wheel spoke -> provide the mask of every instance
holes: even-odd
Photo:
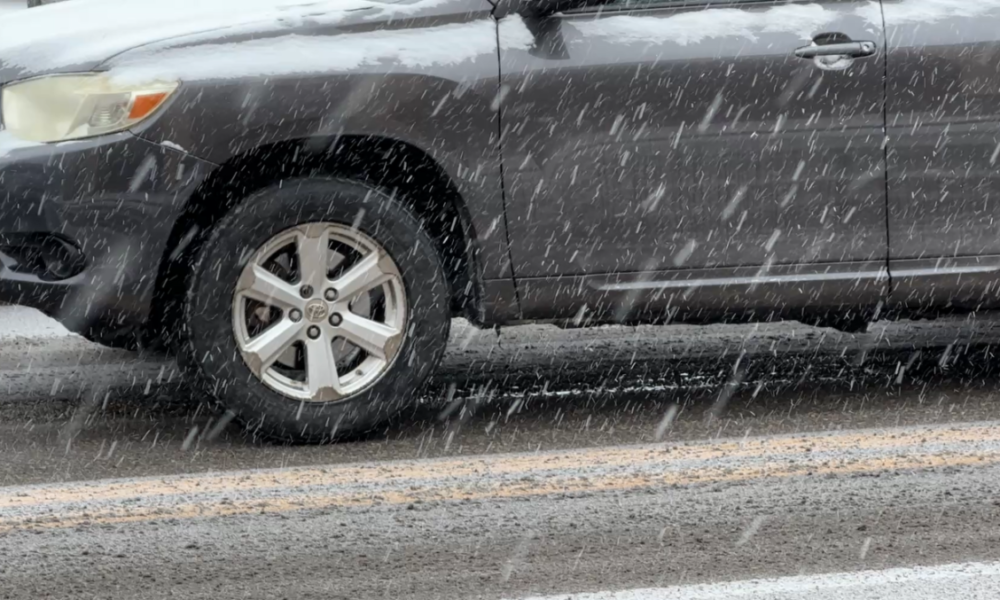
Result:
[[[394,328],[367,318],[349,312],[342,314],[343,320],[337,333],[373,356],[385,360],[390,353],[389,349],[390,345],[396,342],[401,332]]]
[[[306,345],[306,368],[307,386],[314,399],[319,399],[321,395],[326,400],[339,398],[341,394],[340,380],[338,375],[336,361],[332,346],[332,340],[325,334],[314,340],[307,340]]]
[[[326,227],[319,225],[307,225],[297,236],[297,248],[301,281],[301,285],[307,285],[312,286],[316,293],[321,293],[328,284],[329,236]]]
[[[361,232],[338,223],[314,222],[286,228],[262,245],[245,264],[232,296],[233,331],[245,364],[264,385],[283,396],[305,402],[340,402],[382,378],[405,341],[408,313],[405,287],[399,269],[388,253],[378,243]]]
[[[301,325],[286,319],[282,319],[249,341],[243,351],[249,358],[250,365],[253,370],[257,371],[258,375],[269,367],[295,342],[301,329]]]
[[[300,308],[302,301],[295,287],[269,271],[260,265],[253,265],[251,269],[245,271],[245,275],[241,278],[238,288],[245,296],[269,306],[273,306],[286,310],[293,308]]]
[[[387,282],[394,276],[391,262],[385,254],[378,252],[372,252],[361,260],[335,281],[333,285],[341,299],[350,299],[379,286]]]

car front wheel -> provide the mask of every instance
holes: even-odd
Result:
[[[446,345],[450,321],[448,286],[435,246],[414,215],[387,195],[357,182],[338,180],[295,180],[263,190],[243,202],[219,223],[206,243],[197,262],[185,302],[186,342],[183,361],[210,394],[252,430],[283,441],[320,442],[371,430],[406,406],[438,363]]]

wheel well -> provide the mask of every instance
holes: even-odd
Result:
[[[297,140],[256,147],[219,166],[198,188],[172,230],[157,278],[146,344],[155,347],[171,347],[180,328],[176,326],[192,265],[209,233],[221,218],[255,191],[284,179],[318,175],[343,177],[361,181],[384,190],[410,208],[435,241],[451,287],[453,314],[481,323],[482,281],[476,258],[474,229],[466,207],[456,187],[442,168],[425,153],[411,145],[387,138],[344,136],[331,141]]]

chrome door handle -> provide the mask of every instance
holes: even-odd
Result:
[[[870,41],[863,41],[861,42],[854,42],[838,43],[818,45],[811,45],[799,48],[794,51],[795,55],[800,58],[809,59],[826,56],[840,56],[854,58],[861,58],[875,55],[877,47],[875,43]]]

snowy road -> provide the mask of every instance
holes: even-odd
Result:
[[[1000,423],[991,345],[1000,340],[1000,319],[991,315],[969,320],[878,325],[858,337],[799,325],[615,328],[563,331],[548,327],[519,327],[498,334],[457,323],[443,371],[410,418],[367,440],[327,447],[280,447],[248,441],[197,402],[180,382],[170,361],[96,348],[29,310],[0,307],[0,552],[0,597],[214,598],[568,598],[580,600],[874,598],[1000,597],[1000,502]]]

